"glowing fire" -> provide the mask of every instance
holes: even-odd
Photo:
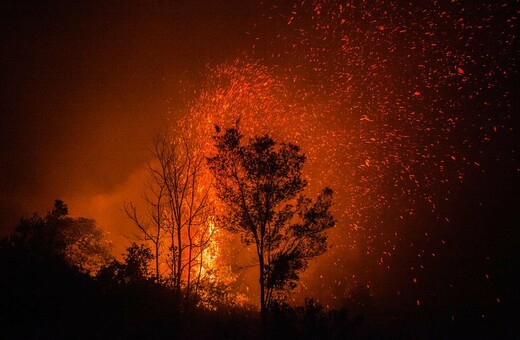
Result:
[[[497,132],[496,125],[484,122],[493,116],[489,106],[481,105],[466,117],[468,101],[458,100],[467,94],[477,97],[488,88],[499,87],[500,77],[475,77],[464,65],[476,58],[471,51],[473,28],[466,27],[463,19],[451,21],[450,16],[457,17],[463,12],[462,4],[455,4],[443,12],[431,4],[424,4],[427,10],[362,2],[358,6],[340,5],[333,1],[298,1],[284,20],[286,27],[270,39],[264,36],[266,55],[254,48],[243,60],[220,65],[209,69],[206,83],[188,108],[179,125],[201,144],[205,155],[211,155],[215,125],[225,128],[238,124],[245,137],[268,133],[277,140],[299,144],[308,157],[304,169],[309,180],[311,193],[324,186],[331,186],[336,192],[335,213],[339,226],[329,234],[335,247],[324,255],[334,266],[329,274],[339,283],[347,281],[351,278],[345,259],[371,256],[378,266],[386,267],[385,259],[390,257],[406,240],[400,231],[390,228],[414,217],[417,207],[429,210],[441,221],[450,221],[438,208],[439,202],[446,202],[464,178],[467,168],[480,164],[468,154],[468,150],[490,140],[490,136]],[[227,260],[216,236],[204,258],[204,270],[224,265]],[[496,65],[496,61],[488,55],[480,57],[483,64]],[[471,124],[481,124],[478,134],[469,134],[472,129]],[[510,38],[503,37],[504,50],[510,50]],[[440,36],[454,36],[443,41]],[[462,49],[459,41],[467,41]],[[269,13],[265,18],[277,18]],[[480,8],[483,14],[490,10]],[[502,78],[509,78],[505,71]]]
[[[217,260],[219,255],[218,232],[216,228],[214,220],[214,216],[212,216],[208,222],[209,228],[208,226],[209,233],[211,237],[208,247],[202,251],[202,259],[200,267],[203,276],[208,277],[211,279],[215,279],[215,273],[212,269],[217,269]]]

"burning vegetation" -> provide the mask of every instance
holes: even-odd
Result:
[[[22,219],[12,234],[0,241],[2,298],[2,322],[12,324],[6,337],[18,338],[43,336],[67,338],[84,328],[86,338],[306,338],[344,338],[361,328],[364,316],[370,323],[359,335],[369,338],[393,337],[510,336],[514,306],[508,296],[514,294],[509,251],[516,247],[517,187],[519,175],[517,123],[518,1],[469,1],[375,2],[365,1],[301,0],[295,1],[261,1],[255,8],[241,51],[222,52],[225,57],[208,60],[200,73],[192,72],[178,97],[170,98],[168,110],[168,126],[152,140],[146,179],[139,187],[143,200],[118,201],[132,225],[130,244],[119,259],[113,255],[109,234],[99,228],[93,219],[69,216],[67,205],[58,199],[49,213]],[[104,145],[115,139],[111,130],[89,136]],[[215,2],[214,8],[238,8],[234,1]],[[185,1],[179,8],[200,8]],[[178,32],[173,25],[164,31]],[[36,327],[25,327],[29,319]]]

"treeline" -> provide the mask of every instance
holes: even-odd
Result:
[[[326,187],[314,201],[303,193],[308,183],[301,173],[306,158],[297,145],[276,142],[266,134],[245,140],[237,127],[223,130],[216,126],[215,144],[208,158],[205,143],[186,136],[184,132],[159,135],[154,140],[144,195],[146,208],[140,212],[132,202],[125,203],[125,211],[142,235],[144,244],[130,244],[121,262],[111,256],[111,247],[92,219],[70,217],[65,203],[57,199],[52,210],[43,217],[36,214],[22,220],[11,236],[2,240],[0,246],[3,294],[2,314],[5,332],[11,337],[166,338],[272,338],[292,336],[318,338],[343,338],[352,326],[344,312],[325,312],[311,299],[301,308],[290,307],[285,301],[289,292],[297,286],[300,273],[306,269],[309,260],[324,253],[328,247],[326,230],[337,224],[329,210],[332,204],[332,189]],[[210,272],[217,270],[210,261],[212,240],[216,228],[221,228],[240,235],[243,244],[256,250],[260,293],[260,313],[253,307],[247,308],[237,305],[229,286]]]
[[[304,338],[344,338],[356,323],[349,321],[344,311],[324,312],[320,306],[309,299],[304,307],[294,308],[282,303],[273,305],[268,322],[262,326],[258,310],[234,305],[221,296],[219,287],[212,287],[214,293],[211,309],[200,303],[202,298],[192,294],[190,305],[181,301],[175,287],[167,281],[157,282],[153,270],[154,253],[147,245],[131,244],[120,262],[110,256],[110,244],[103,238],[103,234],[92,219],[70,217],[65,203],[57,200],[52,210],[44,218],[36,214],[29,218],[23,218],[12,234],[0,241],[1,327],[1,338],[108,338],[112,339],[173,338],[191,339],[212,338],[238,338],[242,339],[299,337]]]

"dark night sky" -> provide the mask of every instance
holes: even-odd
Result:
[[[55,198],[65,199],[73,216],[95,217],[101,227],[111,231],[116,238],[127,232],[130,223],[120,211],[125,199],[136,199],[142,187],[143,167],[148,158],[147,147],[155,131],[161,131],[184,103],[180,98],[189,97],[192,86],[202,79],[207,63],[214,65],[235,59],[252,44],[250,32],[258,18],[258,8],[253,1],[231,0],[125,1],[48,1],[37,4],[29,1],[7,0],[0,3],[0,174],[0,235],[4,235],[13,229],[20,217],[36,211],[46,213]],[[481,168],[469,170],[460,191],[453,192],[452,201],[439,204],[453,221],[440,229],[433,215],[421,214],[404,229],[415,223],[422,225],[424,229],[411,231],[407,243],[416,237],[424,242],[424,231],[446,240],[448,244],[438,262],[429,264],[431,269],[422,278],[445,288],[446,281],[464,283],[448,294],[443,288],[432,289],[431,301],[442,298],[448,304],[454,293],[466,294],[467,300],[487,293],[490,300],[498,295],[511,294],[515,283],[509,279],[516,269],[514,265],[520,207],[518,199],[518,118],[508,116],[518,108],[518,79],[517,74],[498,87],[517,99],[503,113],[496,103],[497,116],[515,132],[500,130],[493,142],[470,150],[469,158],[481,159]],[[408,277],[400,276],[410,265],[411,250],[397,255],[384,280],[398,289]],[[482,123],[471,112],[477,105],[468,100],[469,106],[463,112],[469,125]],[[257,29],[257,34],[273,35],[276,29],[267,26]],[[518,45],[516,40],[511,49],[517,56],[500,59],[497,63],[518,58]],[[486,272],[498,278],[488,285],[482,282]],[[500,102],[493,91],[486,100],[492,103]],[[474,287],[473,293],[464,287]]]

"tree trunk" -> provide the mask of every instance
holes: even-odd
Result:
[[[159,244],[156,244],[155,251],[155,258],[156,276],[156,283],[158,284],[160,280],[159,273]]]
[[[192,247],[191,236],[190,238],[190,242],[188,256],[187,276],[186,291],[186,307],[188,310],[190,306],[191,296],[191,282],[192,258]]]
[[[182,278],[181,278],[183,270],[182,265],[182,254],[183,250],[182,248],[181,227],[181,222],[179,219],[177,222],[177,234],[178,254],[178,260],[177,258],[178,263],[176,288],[179,292],[179,296],[181,296],[181,282]]]
[[[259,259],[259,267],[260,267],[259,271],[260,293],[261,307],[260,311],[262,324],[265,325],[267,313],[266,307],[265,294],[265,288],[264,267],[264,263],[263,254],[260,254]]]

